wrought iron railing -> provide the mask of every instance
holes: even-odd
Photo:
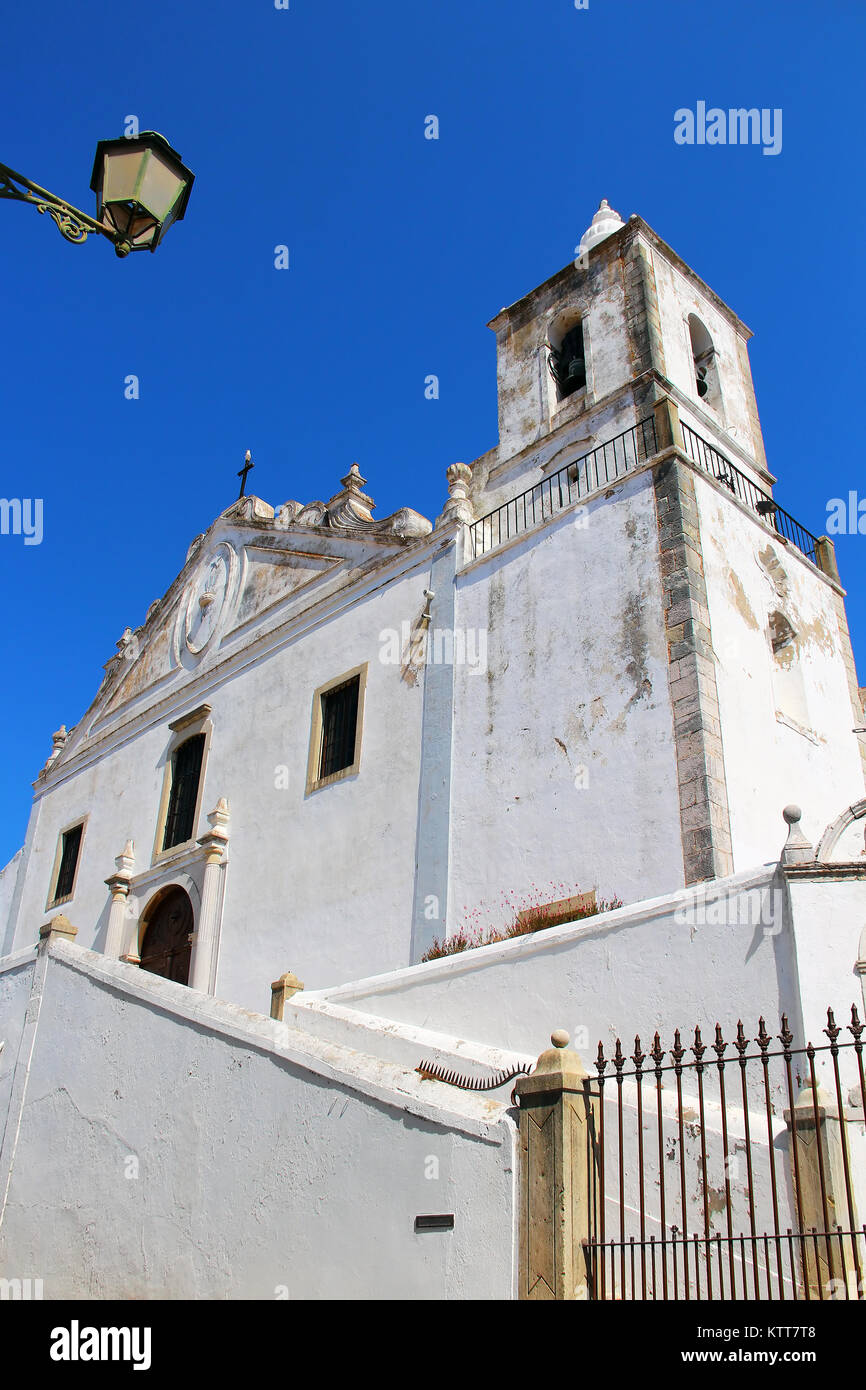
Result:
[[[632,1057],[625,1056],[618,1039],[610,1057],[599,1042],[596,1077],[585,1082],[590,1113],[591,1155],[597,1193],[591,1233],[585,1247],[591,1296],[600,1299],[808,1299],[866,1299],[866,1230],[857,1214],[855,1166],[864,1148],[864,1025],[852,1006],[848,1040],[828,1009],[825,1045],[797,1048],[784,1015],[776,1039],[767,1032],[763,1017],[752,1040],[739,1022],[733,1043],[725,1041],[719,1025],[709,1046],[696,1028],[693,1045],[683,1047],[677,1030],[672,1047],[663,1049],[658,1032],[647,1054],[636,1036]]]
[[[657,451],[655,424],[652,416],[565,466],[515,498],[505,503],[470,526],[473,559],[482,555],[513,537],[530,529],[596,489],[618,478],[649,458]]]
[[[700,436],[686,424],[681,422],[685,453],[706,472],[727,488],[743,503],[773,526],[777,533],[792,543],[815,564],[817,538],[775,502],[769,494],[759,487],[724,455]]]
[[[649,417],[570,463],[470,525],[471,558],[478,558],[515,536],[533,528],[593,491],[617,479],[654,455],[658,450],[654,417]],[[721,484],[815,564],[817,538],[797,521],[723,454],[682,422],[684,451],[692,461]]]

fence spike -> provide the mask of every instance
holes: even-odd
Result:
[[[766,1031],[765,1020],[762,1015],[759,1020],[759,1030],[756,1040],[762,1053],[766,1053],[772,1038]]]

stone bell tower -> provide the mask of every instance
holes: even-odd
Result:
[[[640,897],[754,867],[778,856],[780,810],[791,802],[807,807],[806,833],[816,839],[841,806],[864,796],[864,764],[854,727],[864,722],[833,544],[793,518],[774,497],[748,357],[749,327],[640,216],[623,219],[604,200],[566,267],[491,320],[497,343],[499,444],[472,467],[474,586],[490,571],[491,675],[486,716],[462,751],[477,762],[478,739],[508,728],[507,687],[517,708],[540,711],[532,774],[517,788],[505,837],[554,841],[563,825],[563,847],[549,856],[552,874],[576,863],[567,836],[585,858],[580,877]],[[557,748],[585,773],[583,800],[555,798]],[[496,676],[496,633],[513,620],[512,648],[502,659],[501,696],[489,694]],[[495,791],[481,780],[471,815],[484,816]],[[515,716],[511,741],[536,739],[536,732]],[[466,583],[466,606],[481,609]],[[505,733],[499,759],[512,757]],[[543,642],[546,661],[532,665]]]

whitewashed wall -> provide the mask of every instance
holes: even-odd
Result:
[[[105,755],[55,785],[43,799],[32,839],[16,931],[6,950],[36,941],[40,924],[60,909],[79,928],[78,945],[103,949],[111,897],[105,883],[127,838],[136,842],[135,874],[151,867],[171,720],[206,700],[212,707],[213,734],[206,766],[198,835],[207,830],[206,815],[223,795],[230,801],[231,823],[217,993],[257,1010],[268,1006],[270,980],[291,967],[311,986],[364,974],[409,961],[423,690],[402,680],[400,664],[383,664],[381,633],[418,619],[429,578],[429,560],[399,582],[377,588],[353,609],[342,609],[268,655],[255,654],[228,678],[218,667],[192,682],[176,680],[170,702],[151,717],[107,740]],[[367,661],[369,665],[359,775],[305,796],[313,692],[318,686]],[[58,834],[63,827],[87,815],[75,898],[56,910],[47,907]],[[198,908],[203,865],[200,861],[173,874],[169,862],[129,903],[140,912],[164,882],[183,882]]]
[[[576,886],[629,902],[672,890],[683,882],[683,864],[652,476],[647,472],[623,480],[612,491],[460,572],[457,582],[457,623],[487,632],[488,670],[484,676],[459,667],[455,674],[454,768],[452,786],[452,880],[448,925],[452,931],[480,907],[494,926],[511,919],[501,903],[501,892],[530,897],[535,887],[546,900],[567,896]]]
[[[716,670],[735,868],[741,870],[772,858],[778,850],[779,811],[790,802],[802,805],[802,830],[815,846],[826,826],[847,805],[863,797],[864,782],[837,618],[830,585],[794,549],[779,542],[749,514],[737,507],[697,473],[695,479]],[[769,616],[775,609],[784,612],[798,634],[795,659],[802,671],[809,725],[800,731],[776,718]],[[768,555],[775,558],[783,575],[781,596],[767,567]]]
[[[747,341],[732,323],[730,312],[724,312],[711,295],[665,256],[650,249],[657,291],[660,326],[663,339],[666,376],[693,404],[695,419],[694,428],[705,435],[714,429],[718,432],[721,447],[742,451],[763,470],[765,465],[764,450],[747,352]],[[697,395],[694,366],[688,322],[691,313],[702,322],[713,342],[723,406],[720,412],[712,411]]]
[[[514,1258],[514,1127],[501,1104],[450,1090],[443,1110],[413,1072],[310,1037],[61,942],[52,949],[0,1240],[0,1275],[43,1278],[45,1298],[260,1298],[499,1299],[512,1297]],[[454,1231],[414,1234],[416,1214],[454,1213]]]
[[[2,949],[3,933],[11,911],[17,883],[19,870],[23,857],[23,846],[0,872],[0,949]]]
[[[386,1019],[431,1028],[507,1050],[538,1055],[553,1028],[564,1027],[594,1054],[599,1039],[607,1045],[618,1035],[630,1042],[636,1032],[650,1041],[656,1028],[668,1039],[676,1027],[687,1028],[775,1015],[787,1008],[796,1020],[796,981],[792,943],[782,898],[767,897],[779,886],[772,866],[596,916],[581,923],[546,929],[532,935],[316,993],[315,998],[362,1009]],[[783,915],[779,922],[769,916],[773,907]],[[850,979],[850,964],[845,963],[845,983]]]
[[[4,1044],[0,1052],[0,1138],[5,1126],[13,1083],[13,1077],[24,1027],[35,967],[36,953],[31,949],[0,960],[0,1043]]]

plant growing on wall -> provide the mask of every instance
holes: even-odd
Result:
[[[504,914],[512,920],[503,928],[482,925],[482,919],[490,915],[482,904],[467,914],[467,919],[452,935],[441,940],[436,938],[421,958],[422,963],[537,932],[554,926],[575,922],[623,906],[620,899],[598,900],[595,890],[583,892],[577,887],[556,898],[551,898],[550,891],[562,894],[568,885],[551,883],[549,890],[540,890],[533,884],[529,893],[519,898],[513,892],[501,894]]]

